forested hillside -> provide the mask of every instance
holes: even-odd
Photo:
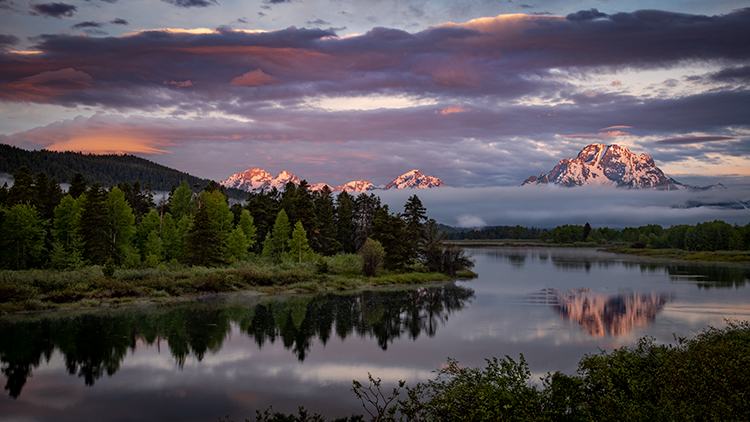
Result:
[[[89,183],[98,182],[103,186],[115,186],[121,182],[133,184],[138,181],[142,187],[150,184],[155,191],[169,191],[186,180],[190,186],[200,184],[203,188],[212,181],[204,179],[131,155],[110,154],[106,155],[85,154],[78,152],[58,152],[46,150],[30,151],[0,143],[0,173],[12,174],[25,165],[33,176],[43,171],[50,179],[54,178],[58,183],[70,183],[76,173],[83,173]],[[224,193],[230,198],[242,200],[247,199],[247,192],[237,189],[225,188]]]

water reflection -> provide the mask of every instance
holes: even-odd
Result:
[[[635,291],[613,295],[594,292],[588,288],[580,288],[571,290],[565,293],[553,288],[546,288],[535,294],[529,296],[531,302],[550,305],[563,320],[577,322],[585,332],[595,337],[616,336],[625,334],[637,327],[645,327],[653,323],[656,316],[666,303],[671,299],[670,295],[663,293],[640,293]]]
[[[0,359],[6,382],[5,389],[13,399],[19,396],[33,368],[38,368],[43,361],[48,362],[56,348],[63,355],[67,372],[81,377],[89,387],[106,374],[110,377],[118,371],[129,350],[135,351],[137,344],[160,345],[166,342],[177,366],[181,369],[190,355],[201,361],[207,353],[219,351],[235,323],[262,348],[265,344],[280,341],[302,361],[307,357],[313,340],[317,338],[324,344],[334,335],[344,340],[347,336],[374,337],[384,351],[394,339],[404,336],[415,340],[423,333],[432,337],[440,326],[446,323],[451,314],[464,308],[474,296],[474,290],[452,284],[442,286],[399,291],[364,292],[346,295],[329,294],[268,300],[248,306],[219,303],[186,304],[147,310],[127,310],[112,312],[83,313],[71,316],[40,316],[0,320]]]

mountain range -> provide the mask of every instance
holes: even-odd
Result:
[[[566,187],[590,185],[606,185],[632,189],[639,189],[643,188],[665,190],[689,189],[693,190],[726,189],[723,185],[719,184],[703,187],[685,185],[664,174],[655,164],[653,158],[645,154],[637,155],[631,152],[628,148],[617,145],[605,145],[597,143],[588,145],[580,151],[576,158],[561,160],[549,173],[528,177],[521,186],[532,184],[536,185],[553,184]]]
[[[360,193],[374,190],[405,189],[427,189],[446,186],[439,178],[425,175],[418,170],[414,169],[396,178],[384,186],[377,186],[364,180],[352,181],[339,186],[333,187],[325,183],[318,183],[310,185],[310,190],[317,191],[327,186],[333,191],[343,191]],[[298,185],[302,182],[298,177],[286,171],[282,171],[278,176],[274,177],[263,169],[254,168],[235,174],[220,182],[223,187],[241,189],[247,191],[277,189],[282,191],[288,182]]]

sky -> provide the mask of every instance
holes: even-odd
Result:
[[[312,184],[323,182],[333,186],[363,179],[380,186],[413,169],[441,178],[447,186],[487,193],[485,189],[499,189],[514,198],[519,195],[514,189],[529,176],[548,172],[563,158],[573,158],[589,143],[617,144],[653,157],[663,171],[682,183],[705,185],[720,182],[750,200],[750,3],[746,1],[467,0],[463,1],[367,0],[0,0],[0,142],[25,148],[132,154],[217,182],[246,169],[261,168],[275,175],[285,169]]]

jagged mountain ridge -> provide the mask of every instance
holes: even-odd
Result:
[[[646,188],[666,190],[673,190],[686,187],[665,174],[655,164],[653,158],[645,154],[637,155],[631,152],[628,148],[617,145],[605,145],[597,143],[585,146],[575,159],[562,159],[549,173],[530,177],[525,180],[522,185],[533,184],[541,185],[550,183],[568,187],[588,185],[608,185],[633,189]]]
[[[432,176],[426,176],[418,170],[414,169],[396,178],[385,186],[377,186],[364,180],[352,181],[340,186],[332,187],[325,183],[317,183],[310,186],[310,190],[317,191],[327,186],[334,192],[343,191],[361,193],[379,189],[385,190],[392,189],[427,189],[446,186],[439,178]],[[296,185],[300,185],[300,178],[283,170],[276,178],[262,169],[254,168],[235,174],[220,182],[222,186],[250,191],[257,190],[267,190],[273,188],[280,190],[290,181]]]

